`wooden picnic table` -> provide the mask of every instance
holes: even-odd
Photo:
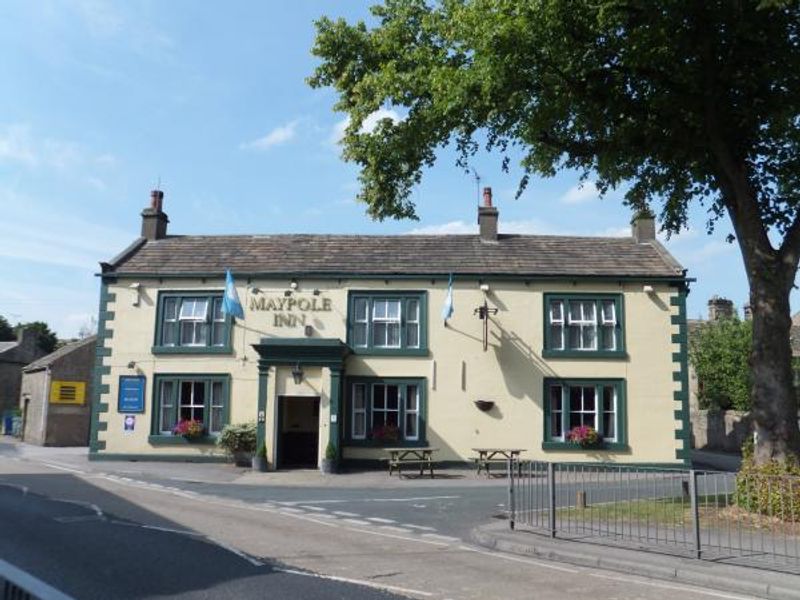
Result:
[[[389,454],[389,476],[397,468],[398,475],[402,477],[402,469],[403,465],[418,465],[421,477],[425,469],[429,470],[431,479],[434,477],[434,464],[432,458],[434,452],[438,452],[439,449],[434,447],[399,447],[395,448],[384,448]]]
[[[488,477],[490,474],[490,465],[493,460],[497,461],[497,457],[501,457],[506,461],[510,459],[514,460],[518,460],[521,453],[526,451],[525,449],[513,448],[473,448],[471,449],[479,455],[475,459],[477,466],[477,473],[479,475],[483,469]]]

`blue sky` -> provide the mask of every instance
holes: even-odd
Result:
[[[357,170],[341,161],[336,143],[343,116],[332,111],[334,92],[311,90],[304,81],[317,63],[311,53],[314,19],[324,14],[352,19],[367,16],[368,2],[243,2],[137,1],[108,3],[97,0],[47,1],[7,0],[0,5],[0,139],[0,313],[12,321],[45,320],[62,336],[73,336],[97,309],[97,262],[111,258],[138,235],[141,209],[148,203],[149,192],[160,179],[172,233],[345,233],[474,232],[478,191],[474,179],[454,166],[454,155],[446,150],[415,192],[420,222],[372,222],[354,201]],[[614,192],[600,201],[590,184],[579,189],[576,173],[563,173],[554,179],[534,180],[520,200],[513,199],[520,170],[502,174],[499,156],[483,155],[474,164],[485,185],[492,186],[500,212],[500,232],[599,235],[626,235],[630,216]],[[731,226],[723,221],[712,237],[705,234],[703,208],[693,209],[692,228],[666,244],[697,280],[689,297],[689,316],[704,314],[707,300],[714,293],[729,297],[741,308],[748,293],[738,248],[723,240]]]

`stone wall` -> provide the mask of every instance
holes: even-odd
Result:
[[[740,452],[743,444],[748,437],[752,435],[752,420],[749,412],[727,411],[693,410],[690,414],[692,447],[696,449],[726,452]]]

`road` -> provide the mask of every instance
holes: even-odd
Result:
[[[741,597],[703,589],[492,552],[470,544],[467,529],[486,521],[504,500],[502,484],[468,485],[445,481],[396,487],[252,486],[165,478],[163,470],[146,477],[147,465],[138,465],[139,477],[123,471],[131,465],[102,465],[102,472],[68,463],[12,455],[0,443],[0,557],[76,598],[350,598],[515,599],[532,598],[546,600],[571,596],[631,600],[650,600],[679,592],[687,600]]]

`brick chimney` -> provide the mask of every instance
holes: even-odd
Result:
[[[150,206],[144,209],[141,214],[142,218],[142,223],[141,236],[149,241],[158,240],[165,238],[167,234],[167,225],[169,221],[168,216],[163,211],[163,201],[164,193],[160,190],[153,190],[151,193],[151,199]]]
[[[498,209],[492,205],[492,191],[490,187],[483,188],[483,205],[478,207],[478,219],[480,238],[481,242],[496,243],[498,238]]]
[[[636,213],[631,221],[632,229],[632,235],[637,243],[642,243],[652,241],[656,239],[655,218],[652,212],[647,208]]]
[[[718,296],[719,295],[714,295],[708,302],[708,317],[709,321],[717,321],[724,318],[734,318],[734,306],[732,301]]]

